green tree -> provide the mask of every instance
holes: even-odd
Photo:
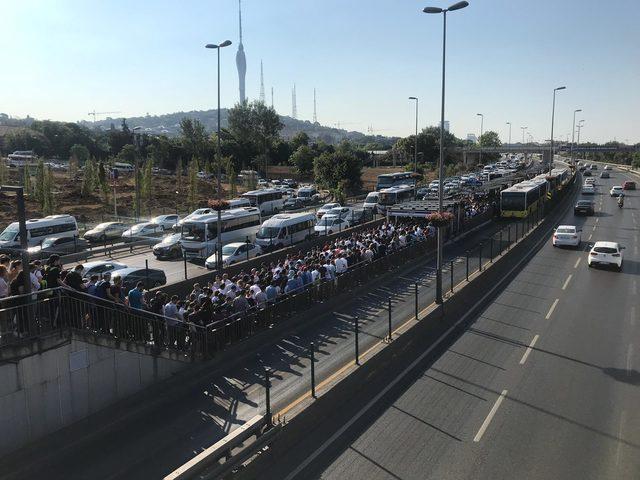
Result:
[[[18,128],[20,129],[11,130],[6,136],[4,140],[4,148],[10,152],[17,150],[32,150],[38,155],[44,155],[49,153],[51,149],[51,144],[48,138],[43,134],[28,128]]]
[[[500,147],[502,144],[499,137],[498,133],[494,131],[486,131],[479,139],[479,144],[484,148]],[[499,159],[501,154],[497,153],[483,153],[483,161],[491,162]]]
[[[176,180],[176,190],[182,194],[183,192],[183,165],[181,157],[178,161],[175,172]]]
[[[25,164],[23,171],[23,189],[24,193],[28,195],[32,193],[32,187],[30,171],[29,166]],[[36,199],[37,197],[37,192],[36,194]]]
[[[351,193],[357,193],[362,187],[362,162],[355,153],[344,148],[336,150],[334,153],[323,153],[314,160],[314,174],[316,182],[321,186],[330,190],[334,190],[340,187],[346,194]]]
[[[44,201],[44,195],[45,169],[44,161],[40,158],[36,166],[35,185],[34,193],[35,199],[40,205],[42,208]]]
[[[44,174],[43,192],[42,209],[44,215],[50,215],[55,213],[55,200],[53,190],[54,183],[51,169],[47,167]]]
[[[198,120],[188,118],[184,117],[180,122],[181,140],[186,153],[191,158],[196,157],[199,163],[203,165],[206,158],[210,158],[213,150],[213,145],[209,137],[203,124]]]
[[[198,203],[198,163],[194,158],[189,164],[188,176],[189,180],[188,199],[189,206],[191,209],[195,208]]]
[[[290,141],[290,145],[292,150],[294,151],[298,150],[301,146],[308,146],[309,144],[309,137],[307,133],[303,132],[298,132]]]
[[[6,183],[7,179],[7,167],[6,162],[2,159],[0,159],[0,185],[2,185]]]
[[[313,164],[315,156],[314,152],[308,145],[302,144],[291,156],[289,159],[289,163],[294,166],[297,172],[301,175],[305,176],[311,174],[313,171],[314,164]]]
[[[74,144],[70,149],[69,154],[70,160],[75,160],[78,166],[82,166],[86,163],[90,156],[89,149],[85,145],[79,144]]]
[[[110,190],[108,180],[108,176],[105,167],[104,162],[100,161],[98,165],[97,170],[97,180],[102,196],[105,208],[108,208],[110,203]]]
[[[94,159],[90,158],[85,164],[83,170],[83,177],[81,187],[81,196],[86,197],[93,193],[96,189],[96,185],[97,169],[96,163]]]
[[[153,197],[152,193],[153,189],[153,162],[150,160],[146,160],[142,173],[141,183],[140,184],[141,196],[146,205],[150,216]]]
[[[434,163],[439,161],[440,144],[440,131],[439,127],[429,127],[422,130],[418,135],[418,155],[422,157],[423,161],[429,163]],[[445,131],[444,139],[445,153],[445,163],[456,163],[461,161],[461,155],[453,152],[451,147],[459,146],[463,143],[452,134]],[[395,149],[403,152],[404,157],[413,161],[415,145],[415,134],[407,137],[400,139],[395,143],[394,148]]]
[[[132,165],[136,163],[137,154],[136,147],[131,144],[125,144],[117,155],[117,162],[127,163]]]
[[[231,198],[235,197],[237,190],[237,177],[232,159],[228,156],[226,159],[222,159],[226,162],[225,169],[228,178],[230,189],[229,187],[230,192],[229,193]]]

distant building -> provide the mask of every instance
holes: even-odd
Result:
[[[478,143],[478,140],[476,135],[472,133],[468,133],[470,134],[467,134],[466,140],[474,143]]]
[[[444,130],[449,133],[450,125],[449,121],[445,120],[444,123]],[[442,122],[439,122],[438,125],[440,128],[440,123]]]

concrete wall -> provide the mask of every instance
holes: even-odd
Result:
[[[85,342],[75,336],[62,345],[58,344],[49,350],[14,361],[0,364],[0,456],[61,428],[86,417],[132,394],[189,366],[189,363],[127,351],[120,350]]]

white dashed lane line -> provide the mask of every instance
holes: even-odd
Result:
[[[520,365],[523,365],[526,361],[532,350],[539,338],[540,337],[537,333],[533,338],[530,344],[527,348],[520,361]]]
[[[559,299],[555,299],[548,312],[545,317],[545,319],[549,320],[555,309],[559,301]]]
[[[506,396],[508,392],[506,389],[501,392],[501,394],[496,401],[488,415],[474,438],[474,442],[479,442],[481,439],[496,413],[501,404]]]
[[[583,257],[579,257],[576,262],[574,266],[574,270],[575,268],[576,270],[581,262],[581,258]]]
[[[570,274],[564,283],[562,287],[562,290],[566,290],[567,287],[569,283],[572,278],[572,274]]]

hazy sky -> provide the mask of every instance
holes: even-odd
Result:
[[[230,39],[235,44],[222,51],[222,106],[232,106],[238,99],[238,81],[235,60],[238,38],[237,0],[106,0],[0,0],[0,38],[1,44],[0,111],[11,115],[72,121],[89,120],[88,111],[119,111],[118,117],[216,108],[216,56],[203,45]],[[485,113],[484,130],[496,130],[507,141],[507,121],[513,122],[513,141],[522,138],[520,126],[527,125],[535,140],[549,139],[553,87],[564,85],[568,88],[557,95],[555,135],[564,138],[572,131],[572,110],[582,108],[577,117],[586,119],[581,140],[602,141],[614,139],[640,142],[640,0],[470,0],[470,7],[448,14],[446,117],[457,137],[480,132],[479,112]],[[275,106],[279,113],[291,115],[291,87],[297,87],[298,118],[312,120],[314,86],[317,90],[319,122],[330,125],[340,122],[344,128],[387,135],[408,135],[414,130],[414,109],[407,96],[420,97],[420,126],[435,125],[439,120],[442,32],[442,16],[420,13],[425,5],[446,7],[449,3],[436,0],[243,0],[244,43],[247,60],[247,96],[256,99],[259,93],[259,64],[263,60],[268,104],[271,86],[275,92]]]

